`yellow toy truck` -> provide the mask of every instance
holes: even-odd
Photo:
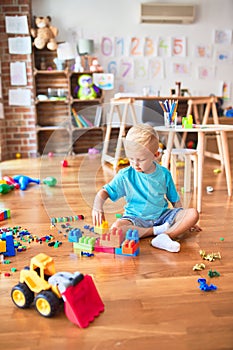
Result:
[[[64,307],[67,318],[72,322],[83,328],[87,327],[92,320],[104,310],[104,305],[98,293],[91,276],[82,274],[78,272],[73,273],[65,272],[61,272],[55,273],[55,266],[52,258],[42,252],[31,259],[30,266],[20,271],[20,282],[12,288],[11,295],[12,300],[17,307],[23,309],[29,308],[33,302],[38,313],[45,317],[52,317],[59,311],[64,301]]]

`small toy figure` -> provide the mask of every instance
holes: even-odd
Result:
[[[75,87],[74,92],[74,93],[79,99],[84,100],[88,100],[95,99],[98,95],[100,93],[100,89],[93,84],[93,80],[91,75],[85,74],[84,74],[80,76],[78,80],[78,86]]]
[[[93,72],[103,72],[103,68],[102,67],[99,63],[97,58],[93,58],[92,63],[90,67],[90,71]]]
[[[78,57],[77,55],[75,59],[74,72],[83,72],[84,70],[84,69],[81,64],[81,58],[78,54]]]

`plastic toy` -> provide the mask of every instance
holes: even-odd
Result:
[[[7,176],[3,176],[3,180],[5,180],[8,185],[14,185],[15,188],[18,189],[20,188],[19,184],[11,177]]]
[[[211,278],[215,277],[219,277],[220,275],[220,273],[215,270],[214,271],[210,270],[208,272],[208,276]]]
[[[202,256],[202,259],[210,261],[215,261],[217,259],[221,259],[221,257],[220,252],[216,253],[206,254],[204,250],[200,250],[200,253],[199,251],[201,258]]]
[[[83,220],[84,218],[84,216],[82,215],[75,215],[75,216],[59,217],[56,218],[56,217],[51,218],[51,224],[54,225],[57,223],[66,222],[72,221]]]
[[[0,210],[0,221],[2,221],[6,219],[10,218],[10,210],[8,209],[3,209],[5,210]]]
[[[63,167],[68,167],[68,161],[67,160],[63,160],[61,163]]]
[[[18,183],[20,187],[21,190],[26,190],[29,184],[32,183],[40,184],[40,180],[38,179],[34,179],[24,175],[15,175],[17,176],[13,176],[14,181]]]
[[[93,72],[103,72],[103,68],[102,67],[99,63],[97,58],[93,58],[92,61],[90,68],[90,71]]]
[[[202,278],[200,278],[199,280],[198,278],[198,283],[200,284],[199,288],[204,291],[212,291],[217,290],[217,287],[216,286],[212,284],[208,285],[206,282],[206,279]]]
[[[45,177],[47,178],[43,179],[43,183],[49,186],[49,187],[53,187],[56,186],[57,182],[56,178],[55,178],[51,176],[48,176],[50,177]]]
[[[14,185],[10,185],[2,183],[0,185],[0,193],[5,194],[9,193],[10,191],[14,189]]]
[[[96,239],[95,237],[81,236],[76,244],[76,242],[73,243],[73,248],[75,253],[80,253],[81,255],[81,251],[91,253],[94,249],[94,247]]]
[[[92,76],[87,74],[84,74],[80,76],[78,80],[78,86],[75,87],[74,91],[74,95],[76,95],[79,99],[84,100],[88,100],[95,99],[100,92],[100,89],[93,84]]]
[[[55,27],[51,26],[51,18],[52,17],[49,16],[45,17],[35,17],[35,24],[36,28],[32,28],[31,30],[31,34],[34,39],[34,46],[38,49],[42,49],[46,47],[50,50],[56,50],[57,48],[56,36],[58,35],[58,29]]]
[[[1,238],[0,242],[6,242],[1,244],[6,247],[5,248],[3,251],[0,251],[5,256],[15,256],[16,252],[15,254],[14,240],[12,232],[6,231],[8,232],[4,232],[1,234]]]
[[[94,232],[98,234],[103,234],[108,232],[109,228],[108,223],[107,221],[103,221],[100,225],[96,226],[98,225],[94,226]]]
[[[11,295],[12,300],[17,307],[23,309],[29,308],[33,302],[38,313],[45,317],[52,317],[58,312],[62,303],[64,302],[64,310],[67,317],[70,321],[82,328],[87,327],[91,321],[104,310],[104,305],[100,297],[92,279],[89,275],[84,275],[78,272],[73,273],[65,272],[61,272],[55,273],[55,266],[52,258],[42,252],[31,259],[30,265],[30,269],[26,268],[20,271],[20,282],[12,288]]]

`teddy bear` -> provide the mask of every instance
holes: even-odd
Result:
[[[36,28],[31,28],[31,34],[34,39],[34,46],[38,49],[42,49],[46,47],[50,50],[56,50],[58,45],[57,44],[56,39],[55,39],[58,34],[58,30],[57,28],[50,25],[51,21],[51,17],[50,16],[44,17],[40,17],[36,16],[35,19],[35,24]]]

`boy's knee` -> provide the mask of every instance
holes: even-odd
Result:
[[[191,215],[195,221],[196,223],[199,219],[199,211],[198,213],[197,209],[193,208],[190,208]]]

